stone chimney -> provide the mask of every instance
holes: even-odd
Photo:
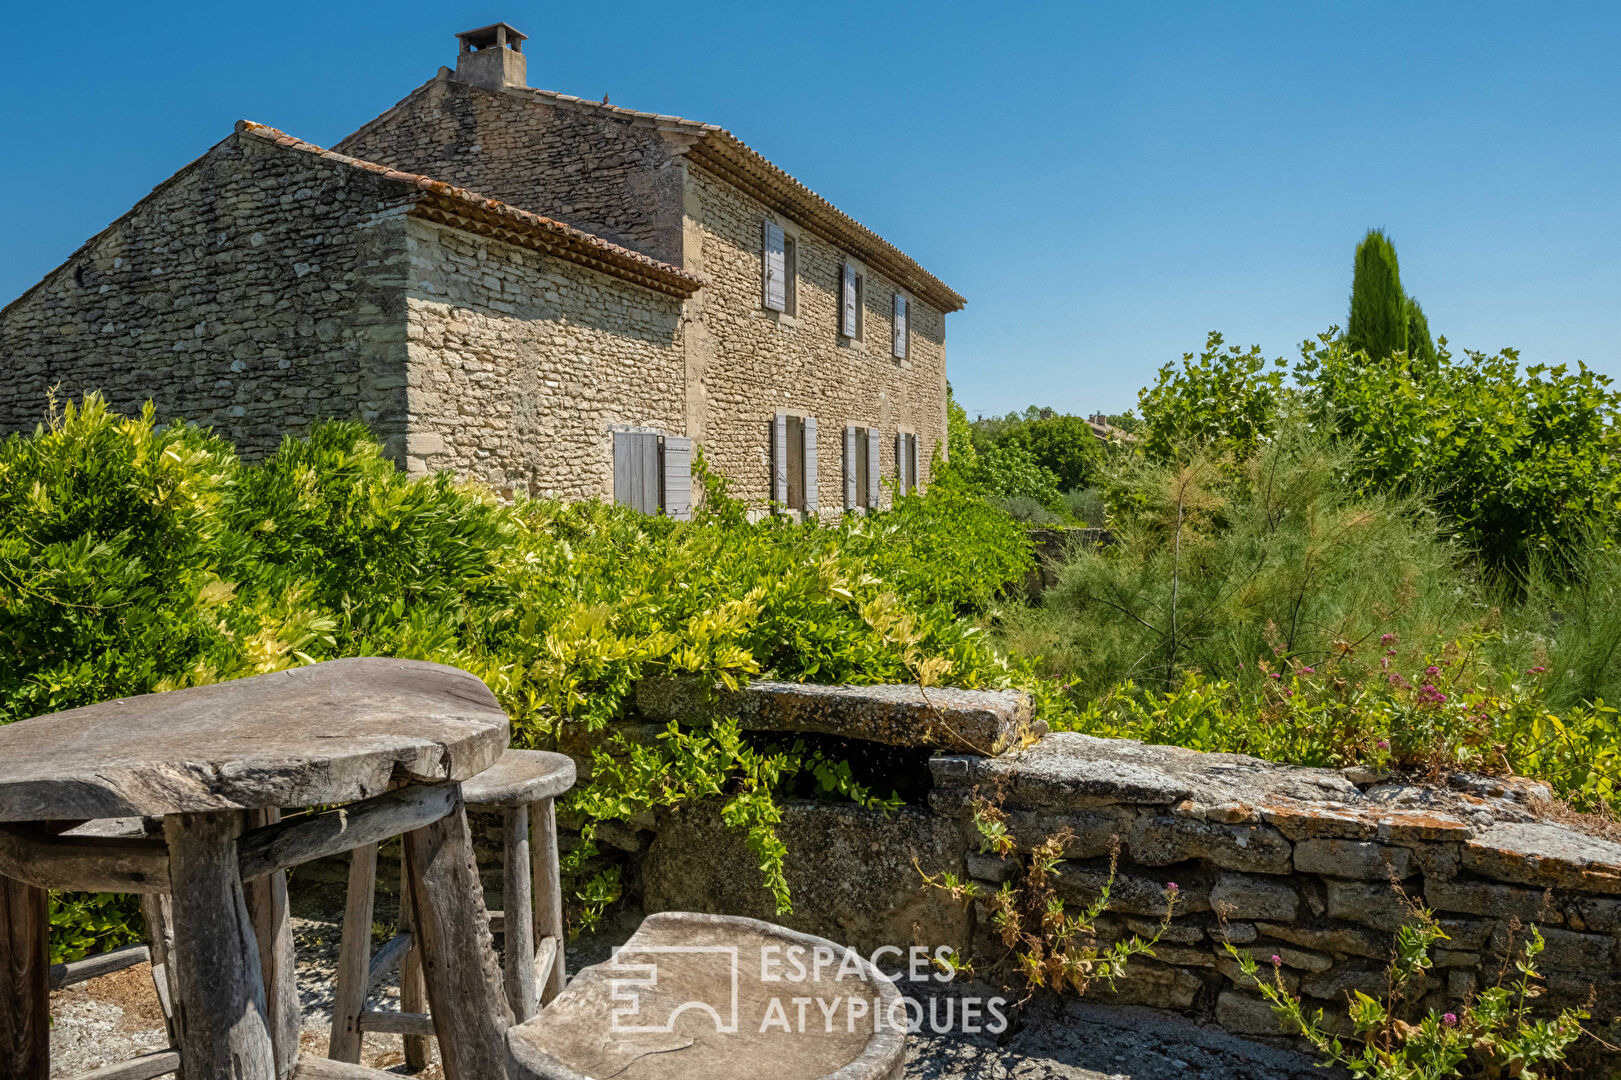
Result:
[[[454,78],[463,82],[492,89],[507,87],[526,88],[526,60],[521,50],[526,35],[504,22],[456,34],[460,45]]]

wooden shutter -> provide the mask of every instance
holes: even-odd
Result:
[[[905,455],[905,434],[897,431],[895,438],[895,459],[897,486],[897,494],[906,494]]]
[[[786,260],[784,231],[775,222],[765,220],[763,246],[764,254],[764,292],[763,303],[766,308],[781,312],[786,311]]]
[[[881,489],[880,478],[880,435],[877,429],[869,428],[867,432],[868,454],[866,465],[868,474],[867,491],[867,505],[869,509],[878,509]]]
[[[772,445],[773,477],[771,499],[778,504],[786,505],[788,496],[788,479],[787,464],[788,458],[787,435],[787,414],[780,412],[775,415],[772,427]]]
[[[906,437],[906,481],[908,493],[915,492],[918,487],[917,464],[917,438],[915,434],[908,433]]]
[[[894,294],[892,352],[895,357],[903,359],[907,357],[908,327],[908,307],[907,298],[898,292]]]
[[[666,436],[663,445],[663,482],[664,490],[663,507],[666,515],[676,520],[688,521],[692,519],[693,502],[692,495],[692,463],[693,439],[686,437]]]
[[[847,511],[855,509],[858,504],[858,464],[856,460],[858,429],[848,424],[844,429],[844,448],[843,452],[844,468],[844,507]]]
[[[818,483],[816,421],[814,417],[807,416],[804,420],[804,478],[805,492],[804,497],[805,511],[808,516],[815,516],[818,511]]]
[[[842,269],[841,314],[841,335],[854,339],[857,333],[857,304],[856,271],[852,264],[845,262]]]
[[[614,475],[614,500],[617,504],[626,505],[645,513],[657,513],[660,502],[659,434],[654,433],[618,431],[613,433]]]

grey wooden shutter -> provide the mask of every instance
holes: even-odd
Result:
[[[844,428],[844,506],[847,511],[856,509],[858,501],[857,491],[858,483],[856,452],[858,431],[854,426],[848,425]]]
[[[660,503],[659,435],[652,433],[619,431],[613,433],[614,479],[614,501],[645,513],[656,513]]]
[[[773,463],[773,478],[771,499],[779,504],[786,505],[788,494],[787,462],[788,458],[787,437],[787,414],[780,412],[775,415],[772,429]]]
[[[853,339],[857,333],[857,322],[856,271],[853,265],[847,262],[843,264],[842,275],[841,308],[841,334]]]
[[[898,431],[895,437],[895,461],[897,484],[897,494],[906,494],[905,451],[905,434]]]
[[[908,335],[908,309],[907,298],[898,291],[894,296],[892,353],[897,358],[906,359]]]
[[[867,432],[868,448],[867,468],[868,472],[867,495],[868,509],[878,509],[881,489],[880,478],[880,435],[877,429],[869,428]]]
[[[818,514],[818,483],[816,421],[814,417],[807,416],[804,421],[804,457],[805,511],[808,516]]]
[[[679,521],[691,521],[693,508],[692,487],[692,461],[693,439],[686,437],[666,436],[663,445],[664,510],[667,516]]]
[[[784,230],[774,222],[767,219],[764,223],[764,292],[763,303],[766,308],[782,312],[786,310],[786,258]]]

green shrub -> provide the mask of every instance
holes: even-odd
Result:
[[[1010,441],[990,445],[981,451],[971,476],[974,484],[983,495],[994,500],[1028,499],[1049,510],[1057,509],[1063,502],[1057,476],[1038,462],[1033,454],[1020,443]]]
[[[1201,354],[1186,353],[1180,366],[1168,364],[1160,369],[1155,384],[1139,392],[1140,448],[1154,461],[1168,461],[1191,452],[1229,453],[1238,457],[1249,456],[1272,435],[1285,411],[1284,363],[1280,358],[1269,366],[1256,345],[1247,350],[1225,345],[1221,334],[1212,331]]]
[[[927,492],[897,498],[893,511],[848,517],[829,527],[771,518],[753,525],[722,479],[699,470],[706,499],[696,522],[680,523],[605,504],[530,500],[507,506],[445,475],[412,479],[398,472],[358,425],[326,422],[257,465],[242,465],[224,442],[193,426],[119,417],[95,397],[54,412],[38,432],[0,444],[0,701],[0,720],[11,720],[121,696],[218,681],[346,655],[392,655],[454,663],[483,677],[510,713],[519,745],[553,745],[568,728],[600,737],[628,714],[635,681],[652,674],[690,674],[734,686],[758,675],[817,682],[921,682],[1003,687],[1015,676],[969,618],[1010,582],[1021,580],[1031,556],[1021,528],[948,467]],[[689,760],[711,763],[710,781],[729,790],[743,777],[756,777],[758,791],[731,813],[757,846],[768,882],[780,885],[770,802],[777,781],[808,768],[836,777],[836,766],[797,754],[769,767],[728,742],[697,749],[676,741]],[[125,901],[58,903],[57,945],[65,951],[118,940],[133,910]]]

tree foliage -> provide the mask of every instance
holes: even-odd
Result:
[[[1372,359],[1383,359],[1408,348],[1408,308],[1400,277],[1397,255],[1394,246],[1381,229],[1370,229],[1356,249],[1346,338],[1351,350],[1364,352]]]

